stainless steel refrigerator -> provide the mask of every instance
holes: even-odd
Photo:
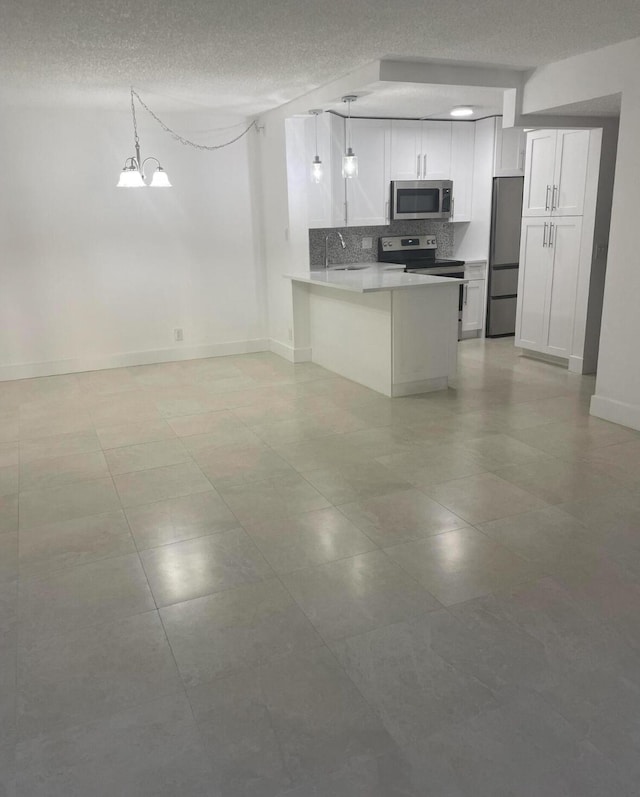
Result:
[[[493,179],[492,215],[488,280],[487,337],[496,337],[514,335],[516,312],[523,191],[524,177],[505,177]]]

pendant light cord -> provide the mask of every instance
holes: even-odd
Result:
[[[222,144],[216,145],[204,145],[193,142],[185,138],[177,133],[169,127],[152,111],[135,90],[131,87],[131,102],[134,126],[134,133],[136,144],[138,143],[137,129],[134,102],[134,96],[140,104],[149,114],[162,128],[166,132],[181,144],[201,150],[212,151],[226,147],[236,142],[244,136],[253,128],[258,129],[257,121],[255,120],[244,130],[237,136],[231,140]]]

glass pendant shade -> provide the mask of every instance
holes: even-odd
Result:
[[[323,173],[323,168],[322,163],[319,156],[317,154],[314,158],[312,165],[312,178],[315,183],[320,183],[322,179]]]
[[[358,160],[351,147],[349,147],[342,159],[342,176],[349,179],[358,175]]]
[[[123,187],[132,188],[145,187],[145,184],[141,174],[135,166],[131,165],[129,166],[125,166],[120,175],[117,187]]]
[[[172,187],[167,174],[161,166],[159,166],[153,174],[152,180],[149,187],[164,187],[162,188]]]

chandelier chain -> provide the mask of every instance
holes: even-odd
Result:
[[[166,132],[175,140],[183,145],[192,147],[200,150],[213,151],[229,146],[237,141],[247,134],[253,128],[258,128],[256,119],[244,130],[237,136],[231,140],[222,144],[216,145],[209,145],[199,144],[183,137],[168,126],[152,111],[135,90],[131,87],[131,102],[133,114],[135,140],[138,141],[134,103],[134,96],[140,104],[149,114],[162,128]]]
[[[131,107],[133,120],[134,136],[134,141],[136,148],[139,146],[139,140],[137,128],[137,122],[134,102],[133,91],[132,89],[131,98]]]

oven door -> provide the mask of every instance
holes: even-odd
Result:
[[[391,186],[391,200],[392,216],[393,220],[440,219],[449,219],[451,214],[452,181],[392,181]]]

